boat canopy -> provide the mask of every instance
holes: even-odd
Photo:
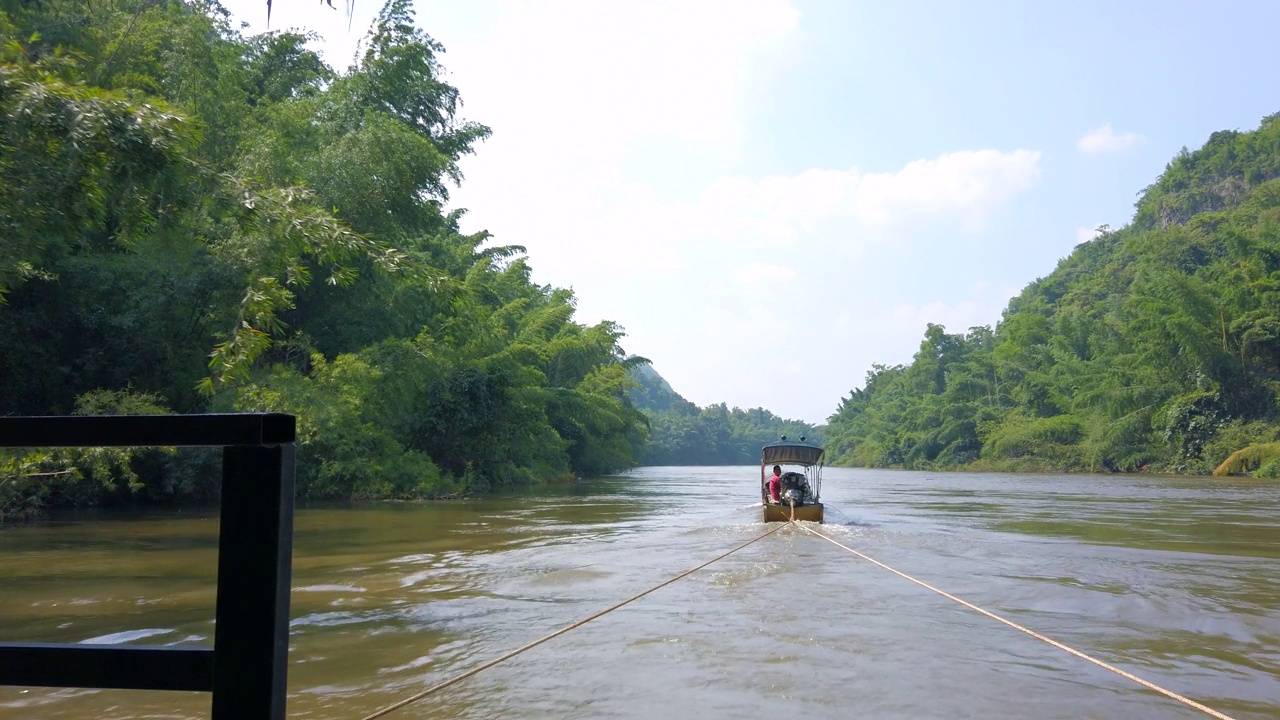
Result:
[[[783,441],[770,444],[763,447],[761,453],[761,465],[779,463],[785,463],[809,466],[820,464],[824,451],[821,447],[805,442]]]

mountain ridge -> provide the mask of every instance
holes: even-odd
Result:
[[[850,392],[828,423],[833,463],[879,467],[1209,473],[1237,449],[1280,440],[1280,168],[1280,115],[1269,115],[1251,132],[1215,132],[1200,150],[1180,152],[1138,199],[1131,223],[1080,245],[1049,274],[1030,283],[1009,303],[997,325],[954,335],[931,323],[911,364],[873,367],[863,387]],[[1252,470],[1259,474],[1280,475],[1280,466],[1262,459]]]

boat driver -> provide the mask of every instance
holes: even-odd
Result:
[[[777,504],[781,504],[780,491],[782,469],[779,464],[773,467],[773,476],[769,479],[768,484],[769,493],[772,503]]]

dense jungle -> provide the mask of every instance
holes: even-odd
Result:
[[[415,26],[410,1],[387,2],[352,67],[335,71],[308,47],[308,36],[287,31],[244,38],[217,2],[100,2],[4,3],[0,23],[0,412],[7,414],[280,411],[299,416],[299,495],[304,498],[430,497],[617,470],[637,464],[647,424],[625,395],[632,382],[618,324],[576,324],[572,292],[535,283],[522,249],[458,230],[462,209],[448,209],[449,189],[462,180],[457,161],[478,148],[491,129],[462,117],[460,92],[440,78],[442,46]],[[52,504],[97,502],[118,495],[203,501],[217,493],[213,459],[197,452],[88,452],[9,454],[0,465],[0,506],[12,513]]]

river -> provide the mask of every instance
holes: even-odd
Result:
[[[388,717],[415,718],[1205,718],[1201,713],[962,607],[791,526],[675,584]],[[823,490],[828,509],[825,533],[889,565],[1236,718],[1280,718],[1280,484],[1238,479],[933,473],[827,469]],[[346,508],[303,508],[297,514],[293,578],[289,717],[312,720],[354,720],[649,587],[760,534],[754,468],[641,468],[629,474],[495,498]],[[84,515],[0,530],[0,641],[211,643],[217,516],[189,512],[134,516]],[[197,693],[0,688],[0,719],[207,718],[209,695]]]

